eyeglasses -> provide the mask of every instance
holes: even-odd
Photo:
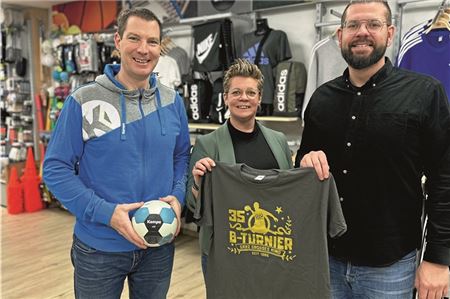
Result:
[[[385,23],[386,24],[388,23],[376,19],[372,19],[370,20],[353,20],[344,22],[344,23],[342,27],[348,31],[348,33],[353,33],[353,34],[359,31],[361,27],[361,26],[364,22],[366,28],[368,32],[373,33],[377,33],[381,31]]]
[[[260,92],[253,89],[247,89],[244,91],[243,91],[239,89],[236,89],[226,93],[230,94],[230,96],[234,98],[238,98],[242,96],[244,94],[244,92],[248,99],[255,99],[258,95],[259,93]]]

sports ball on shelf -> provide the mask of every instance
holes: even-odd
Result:
[[[148,247],[158,247],[163,245],[172,241],[175,235],[178,223],[176,215],[174,211],[169,204],[160,200],[152,200],[147,202],[141,207],[136,212],[132,218],[132,224],[134,229],[141,238],[142,238]]]

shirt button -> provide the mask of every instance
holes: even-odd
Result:
[[[341,197],[338,199],[342,202],[345,200],[343,199],[345,198]]]
[[[353,115],[351,118],[353,120],[357,119],[355,118],[357,117]]]
[[[348,171],[346,170],[341,171],[344,173],[342,174],[347,174]]]
[[[346,146],[347,144],[347,147],[349,147],[351,146],[351,142],[347,142]]]
[[[377,85],[374,83],[371,85],[374,87]]]
[[[360,96],[361,94],[361,92],[357,92],[357,95]]]

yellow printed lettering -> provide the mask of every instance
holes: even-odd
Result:
[[[245,223],[245,211],[241,210],[239,210],[229,209],[228,214],[229,212],[229,220],[230,222],[234,222]]]
[[[229,221],[234,222],[236,222],[236,210],[230,209],[229,210]]]
[[[283,248],[283,238],[279,237],[278,237],[276,241],[276,247],[279,248]]]
[[[290,238],[285,238],[285,242],[284,246],[285,250],[292,250],[293,242],[294,241]]]
[[[238,210],[237,213],[237,222],[244,223],[245,221],[245,211],[241,210]]]
[[[256,235],[256,244],[261,245],[265,244],[264,243],[263,241],[264,241],[263,235]]]
[[[264,245],[271,247],[273,247],[273,236],[271,236],[265,235],[264,238]]]
[[[236,243],[236,232],[232,231],[230,231],[229,234],[229,242],[232,243]]]

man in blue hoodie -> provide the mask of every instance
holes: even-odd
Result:
[[[121,55],[121,65],[106,65],[105,74],[97,77],[95,81],[77,89],[67,98],[48,147],[44,163],[44,180],[49,189],[68,210],[76,216],[71,256],[74,267],[74,286],[76,298],[120,298],[125,278],[128,278],[130,298],[165,298],[169,287],[173,263],[174,243],[155,248],[147,248],[133,229],[130,219],[131,215],[148,200],[161,200],[170,204],[179,218],[183,206],[190,144],[186,113],[180,96],[172,89],[161,84],[152,72],[160,58],[161,23],[151,11],[140,8],[123,10],[118,18],[118,30],[115,34],[115,44]]]

